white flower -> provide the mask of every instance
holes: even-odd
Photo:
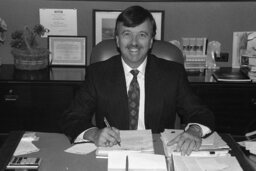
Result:
[[[6,22],[2,19],[0,17],[0,43],[3,43],[5,39],[4,32],[7,31],[7,26]]]

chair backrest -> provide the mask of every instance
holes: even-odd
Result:
[[[183,55],[180,49],[174,45],[166,41],[155,40],[152,48],[151,53],[160,58],[161,58],[179,63],[184,64],[184,60]],[[90,58],[90,64],[106,60],[115,55],[118,55],[119,53],[117,49],[116,43],[114,39],[107,39],[109,40],[104,40],[97,44],[92,50]],[[174,128],[176,129],[180,129],[181,127],[181,120],[180,118],[177,114]]]
[[[155,40],[155,41],[152,48],[151,53],[160,58],[161,58],[183,64],[184,62],[183,56],[181,51],[179,48],[172,44],[166,41]],[[113,39],[107,39],[109,40],[104,40],[97,44],[92,50],[90,58],[90,64],[97,62],[106,60],[115,55],[118,55],[119,53],[117,49],[115,40]]]

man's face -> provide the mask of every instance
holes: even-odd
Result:
[[[152,26],[148,20],[146,20],[146,21],[139,25],[135,27],[127,27],[122,24],[124,23],[118,23],[117,28],[118,32],[116,37],[117,45],[120,49],[123,60],[132,68],[137,68],[144,60],[147,56],[148,51],[152,46],[153,42],[152,31],[153,30]]]

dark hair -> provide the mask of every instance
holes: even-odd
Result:
[[[141,24],[147,20],[149,20],[152,25],[153,30],[152,35],[152,37],[154,37],[156,33],[156,24],[154,19],[151,13],[147,10],[140,6],[131,6],[124,10],[118,17],[116,21],[115,30],[115,34],[116,36],[118,32],[117,28],[119,23],[123,23],[124,26],[129,27],[135,27]]]

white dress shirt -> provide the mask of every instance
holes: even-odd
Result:
[[[137,69],[139,72],[137,76],[137,80],[140,88],[140,93],[139,110],[138,125],[137,129],[140,130],[144,130],[145,128],[144,116],[145,106],[145,70],[147,61],[147,57],[143,62]],[[129,72],[135,68],[132,68],[125,63],[123,59],[122,58],[122,62],[124,70],[126,82],[127,94],[128,94],[129,87],[131,82],[133,78],[133,75]]]

